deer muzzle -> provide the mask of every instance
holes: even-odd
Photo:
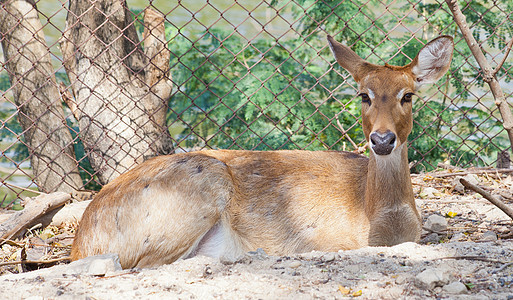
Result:
[[[377,132],[372,132],[370,135],[370,144],[372,149],[375,154],[380,155],[389,155],[393,151],[396,146],[397,137],[392,131],[387,131],[383,133]]]

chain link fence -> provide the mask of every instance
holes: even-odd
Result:
[[[354,151],[365,144],[360,121],[356,82],[333,60],[326,41],[327,33],[349,46],[371,63],[404,65],[410,62],[424,43],[439,35],[454,35],[456,47],[451,69],[445,77],[432,87],[421,89],[414,105],[414,128],[410,138],[409,154],[413,172],[430,171],[441,161],[462,167],[495,165],[498,153],[509,148],[509,142],[493,97],[447,6],[444,1],[325,1],[321,0],[261,1],[116,1],[2,1],[2,54],[0,116],[0,200],[6,205],[36,190],[47,192],[51,190],[97,189],[116,176],[150,156],[209,148],[260,150],[293,149]],[[492,64],[497,65],[504,56],[506,45],[513,36],[512,3],[508,1],[478,1],[459,1],[473,32]],[[496,75],[508,100],[513,92],[511,62],[509,58]],[[57,174],[52,184],[45,183],[50,173]],[[35,42],[44,48],[38,52],[32,49]]]

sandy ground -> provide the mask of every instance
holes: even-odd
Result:
[[[423,234],[423,239],[419,244],[407,243],[392,247],[377,247],[332,253],[316,252],[279,257],[269,256],[262,251],[251,252],[235,263],[224,263],[216,259],[204,257],[197,257],[152,269],[119,270],[115,268],[115,261],[107,259],[105,264],[94,262],[76,262],[18,274],[19,267],[11,266],[0,269],[0,296],[4,299],[214,299],[338,299],[351,297],[365,299],[513,299],[513,226],[510,218],[479,195],[469,192],[460,193],[451,178],[442,179],[422,175],[413,178],[417,201],[427,227],[431,226],[427,220],[437,216],[447,222],[446,228],[428,228]],[[479,184],[511,206],[512,177],[475,177]],[[2,249],[5,253],[14,246],[5,245]],[[101,271],[90,272],[93,267]]]

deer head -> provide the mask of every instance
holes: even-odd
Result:
[[[405,144],[413,126],[412,117],[412,98],[421,85],[435,82],[445,74],[449,68],[452,57],[454,46],[452,36],[440,36],[425,45],[411,63],[405,66],[394,66],[386,64],[381,66],[368,63],[348,47],[336,42],[332,37],[328,36],[329,46],[338,63],[349,72],[358,84],[359,91],[362,101],[362,114],[364,134],[373,154],[380,156],[390,155],[393,151]]]

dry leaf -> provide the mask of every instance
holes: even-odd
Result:
[[[457,213],[455,212],[450,211],[445,215],[451,218],[455,218],[453,217],[457,216]]]
[[[434,177],[430,175],[427,175],[423,177],[423,180],[427,182],[428,181],[430,181],[434,179]]]
[[[349,289],[341,285],[339,285],[338,288],[340,292],[344,295],[349,295],[351,291],[351,289]]]

